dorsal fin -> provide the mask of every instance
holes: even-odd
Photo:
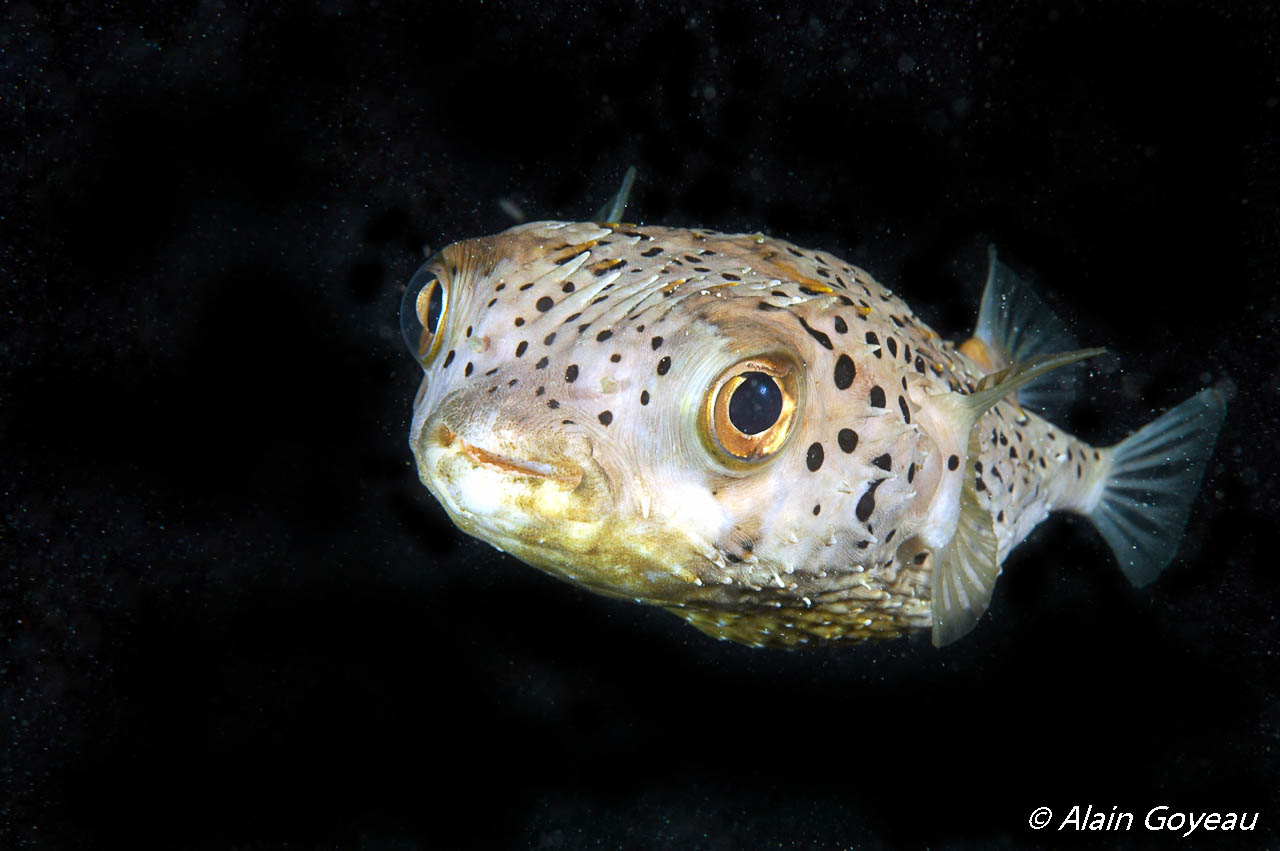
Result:
[[[999,370],[1011,364],[1027,362],[1043,355],[1075,349],[1078,344],[1067,324],[1037,295],[1033,288],[999,260],[993,244],[988,249],[989,267],[978,319],[972,338],[961,344],[960,350],[985,369]],[[1018,403],[1051,418],[1064,413],[1075,398],[1076,379],[1075,370],[1066,369],[1030,382],[1018,391]]]
[[[624,176],[620,187],[613,197],[597,211],[592,221],[599,222],[620,222],[628,201],[637,173],[635,166],[629,166]]]

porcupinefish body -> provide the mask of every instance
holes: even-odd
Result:
[[[711,635],[753,645],[796,645],[818,640],[888,638],[928,628],[939,646],[966,634],[985,610],[1005,556],[1052,510],[1072,511],[1093,519],[1134,584],[1147,584],[1171,560],[1226,408],[1218,392],[1206,389],[1115,446],[1094,447],[1064,432],[1031,410],[1064,400],[1072,383],[1055,370],[1102,350],[1077,351],[1068,331],[993,255],[976,334],[958,347],[944,340],[866,272],[829,254],[765,236],[599,222],[534,222],[492,236],[453,243],[426,262],[407,288],[402,320],[408,344],[425,373],[414,404],[410,443],[420,477],[461,529],[542,570],[604,594],[665,607]]]

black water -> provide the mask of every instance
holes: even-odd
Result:
[[[1280,844],[1275,528],[1277,366],[1277,12],[1260,4],[975,4],[778,8],[493,4],[331,4],[286,12],[210,2],[133,17],[118,11],[10,3],[0,35],[5,141],[1,151],[4,321],[0,416],[4,562],[0,846],[60,848],[771,848],[1052,846],[1075,843],[1262,847]],[[401,290],[429,246],[509,227],[513,205],[530,218],[583,217],[603,203],[632,162],[640,174],[630,214],[643,222],[766,231],[861,263],[948,335],[972,322],[989,241],[1070,320],[1084,344],[1108,345],[1069,428],[1108,443],[1209,383],[1228,392],[1231,411],[1178,561],[1148,590],[1129,589],[1087,523],[1049,522],[1010,560],[988,617],[960,645],[938,652],[924,638],[794,655],[713,643],[662,612],[605,600],[544,577],[457,533],[416,479],[404,441],[418,370],[402,350],[396,317]],[[1148,832],[1142,819],[1160,804],[1180,812],[1261,812],[1250,834]],[[1136,813],[1133,829],[1099,834],[1057,828],[1073,806]],[[1056,814],[1039,833],[1027,821],[1042,805]]]

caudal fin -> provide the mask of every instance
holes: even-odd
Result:
[[[1133,585],[1141,587],[1153,582],[1175,556],[1190,510],[1227,409],[1222,394],[1214,389],[1206,389],[1157,418],[1114,447],[1112,465],[1097,505],[1088,515],[1110,546],[1123,572]]]

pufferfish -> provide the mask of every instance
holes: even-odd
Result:
[[[1005,558],[1052,510],[1089,517],[1134,585],[1151,583],[1172,559],[1226,409],[1222,394],[1207,388],[1113,446],[1094,446],[1068,434],[1037,413],[1068,401],[1072,384],[1059,369],[1104,350],[1078,349],[1067,327],[992,254],[975,333],[959,346],[943,339],[866,271],[829,254],[765,236],[619,223],[633,171],[617,196],[592,222],[540,221],[447,246],[417,270],[405,292],[401,329],[424,375],[414,403],[409,442],[420,478],[460,529],[553,575],[603,594],[664,607],[711,636],[762,647],[892,637],[928,629],[938,647],[969,633],[986,609]]]

